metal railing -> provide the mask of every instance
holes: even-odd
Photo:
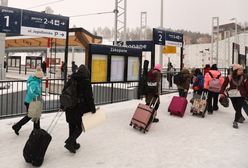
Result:
[[[26,114],[26,108],[24,105],[27,87],[26,80],[6,80],[4,81],[0,81],[0,118],[22,115]],[[138,82],[130,82],[128,83],[102,83],[92,84],[93,94],[96,105],[105,104],[123,101],[129,100],[135,98],[137,98]],[[43,108],[43,112],[49,112],[56,111],[60,108],[60,104],[59,97],[61,93],[64,86],[64,80],[58,79],[49,79],[47,80],[43,79],[41,86],[42,90]]]
[[[0,81],[0,118],[22,115],[26,114],[26,109],[24,105],[25,98],[26,92],[27,87],[26,80],[6,80],[4,81]],[[119,82],[113,82],[111,83],[93,83],[92,85],[94,100],[96,105],[106,104],[111,103],[119,102],[137,98],[139,97],[138,92],[138,82],[125,82],[127,83]],[[60,108],[60,104],[59,97],[61,93],[64,86],[64,80],[58,79],[51,79],[45,80],[45,78],[42,82],[42,90],[43,108],[43,112],[49,112],[56,111]],[[161,79],[161,90],[162,90],[161,94],[166,94],[170,93],[177,92],[177,86],[173,83],[173,79],[174,75],[178,73],[179,71],[174,71],[171,80],[171,86],[167,77],[170,72],[163,71]],[[224,77],[228,74],[228,69],[219,69]]]

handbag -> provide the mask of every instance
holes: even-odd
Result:
[[[37,99],[35,100],[34,100],[30,103],[28,111],[28,117],[29,117],[33,120],[31,121],[38,122],[38,120],[39,120],[41,116],[42,108],[43,104],[42,106],[42,101]]]
[[[84,114],[82,118],[82,129],[85,133],[86,132],[98,126],[103,123],[104,123],[105,119],[106,121],[106,116],[105,112],[103,112],[99,107],[95,110],[97,111],[94,113],[89,112]]]
[[[227,90],[227,93],[228,97],[241,97],[241,95],[238,89],[229,89],[231,90]]]

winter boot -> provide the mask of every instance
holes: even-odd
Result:
[[[74,143],[70,142],[72,141],[67,141],[67,142],[64,147],[72,153],[76,153],[76,151],[74,147]]]
[[[80,144],[76,142],[75,141],[74,146],[75,150],[78,150],[80,148]]]
[[[158,118],[154,118],[153,121],[155,123],[159,122],[159,119]]]
[[[239,127],[238,128],[238,123],[234,121],[233,124],[233,128],[238,129]]]
[[[242,123],[246,120],[245,119],[242,115],[238,121],[238,123]]]
[[[19,136],[19,130],[22,128],[20,127],[19,126],[15,124],[15,125],[12,126],[12,128],[17,136],[18,134]]]

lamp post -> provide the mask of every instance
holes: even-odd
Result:
[[[235,43],[237,44],[238,43],[237,36],[238,33],[237,30],[238,32],[237,27],[237,18],[232,18],[229,20],[235,21]]]
[[[6,35],[4,33],[0,33],[0,80],[5,79],[5,74],[4,63],[5,47],[5,39]],[[0,5],[3,6],[8,6],[8,0],[2,0],[0,1],[1,3]]]
[[[161,16],[160,20],[161,18],[160,22],[160,26],[163,30],[163,0],[161,0]],[[160,45],[160,53],[159,62],[162,67],[163,67],[163,55],[162,50],[163,52],[163,46]]]

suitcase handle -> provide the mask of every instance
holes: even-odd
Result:
[[[151,102],[153,102],[153,101],[155,97],[153,97],[149,105],[150,108],[152,108],[154,108],[157,104],[159,98],[157,96],[155,103],[154,104]],[[152,106],[152,105],[153,104],[153,106],[153,107]]]
[[[46,131],[51,134],[51,133],[57,124],[57,123],[59,119],[63,113],[63,111],[64,110],[60,109],[59,110],[54,117],[52,121],[48,127]]]

